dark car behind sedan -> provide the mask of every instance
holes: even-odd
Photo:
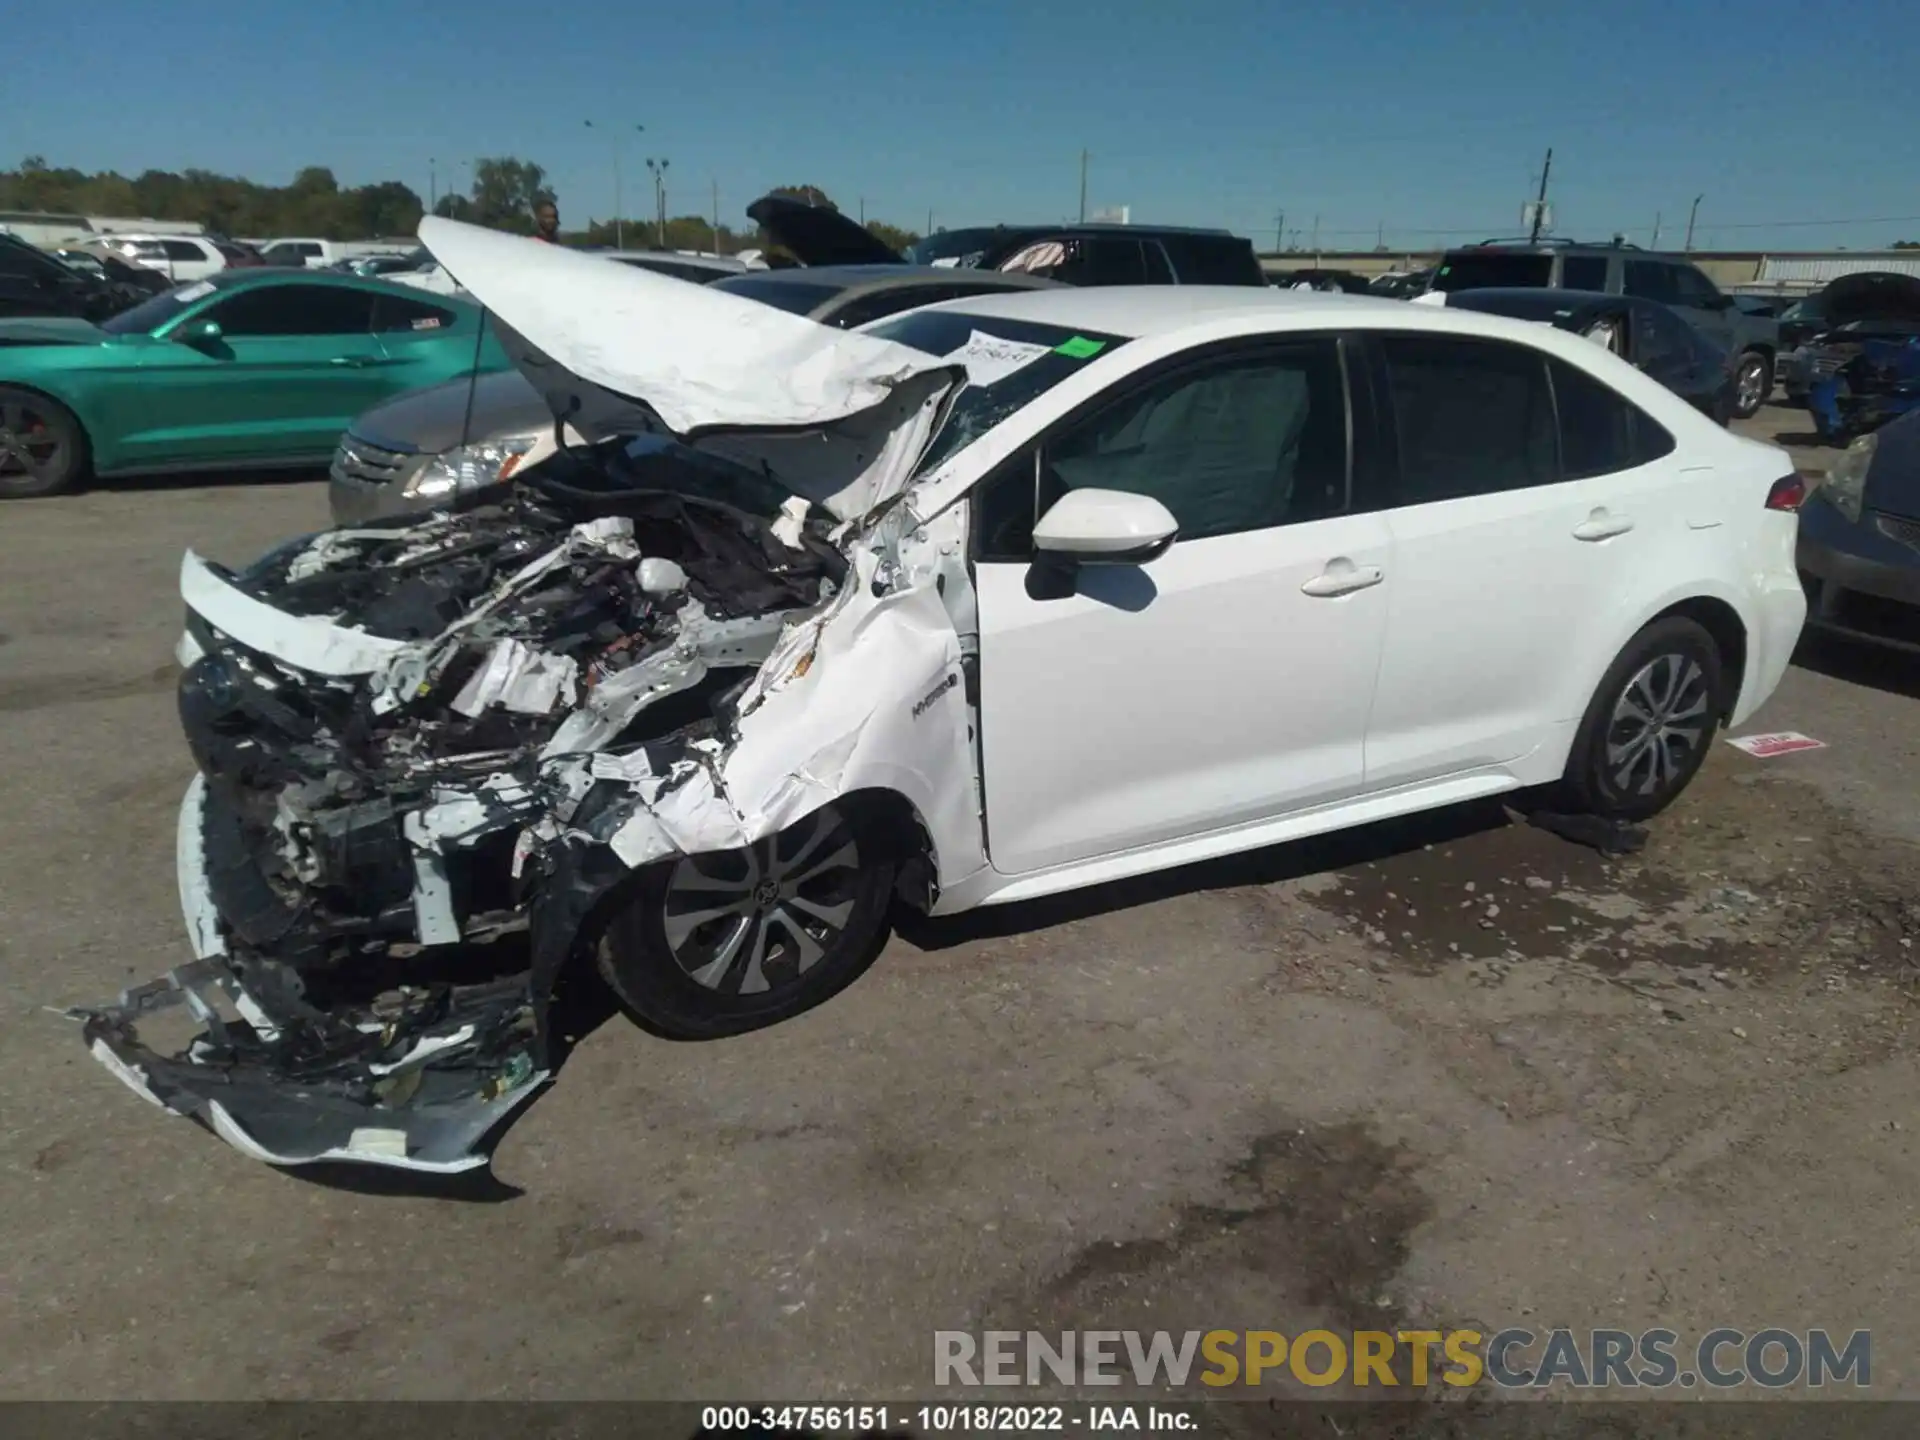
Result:
[[[1727,425],[1735,411],[1736,372],[1731,357],[1661,303],[1631,297],[1583,291],[1523,288],[1493,288],[1449,292],[1446,305],[1548,324],[1599,342],[1720,424]]]
[[[1815,630],[1920,654],[1920,412],[1912,412],[1855,441],[1822,478],[1800,511],[1797,563],[1809,600],[1808,626]]]

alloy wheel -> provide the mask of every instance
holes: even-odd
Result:
[[[1682,780],[1704,745],[1712,727],[1712,696],[1704,669],[1693,657],[1669,651],[1654,658],[1633,675],[1614,704],[1605,735],[1605,766],[1612,786],[1623,795],[1652,796]]]
[[[1737,404],[1742,414],[1749,414],[1759,408],[1765,397],[1767,386],[1767,368],[1765,360],[1756,355],[1746,359],[1740,367],[1737,383]]]
[[[686,857],[676,863],[667,882],[661,919],[666,944],[678,966],[697,984],[725,995],[756,995],[797,981],[821,961],[842,938],[855,908],[861,860],[855,829],[830,806],[743,850]]]
[[[49,422],[49,418],[28,404],[10,402],[0,406],[0,476],[24,474],[44,483],[64,474],[68,462],[70,441],[61,428]]]

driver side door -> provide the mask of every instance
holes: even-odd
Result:
[[[131,465],[175,466],[324,461],[351,420],[391,390],[390,359],[373,332],[373,292],[347,286],[297,283],[247,287],[175,321],[161,343],[145,349],[142,366],[146,424],[129,435],[123,454]],[[219,338],[203,341],[180,339],[194,323],[208,319],[221,326]]]
[[[972,525],[980,632],[980,741],[990,864],[1003,874],[1025,874],[1350,800],[1362,790],[1365,731],[1384,640],[1390,536],[1383,517],[1355,501],[1352,415],[1342,345],[1331,336],[1234,342],[1149,367],[1064,421],[982,483],[973,500]],[[1163,502],[1181,527],[1174,545],[1146,564],[1080,566],[1063,594],[1033,552],[1033,524],[1065,491],[1082,487],[1145,494]]]

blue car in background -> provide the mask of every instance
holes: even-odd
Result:
[[[1824,329],[1799,352],[1807,383],[1807,405],[1821,438],[1841,445],[1877,429],[1895,417],[1920,408],[1920,278],[1894,272],[1866,272],[1836,279],[1818,296]]]
[[[1920,654],[1920,409],[1855,440],[1819,483],[1800,511],[1797,563],[1809,603],[1807,625],[1813,629]]]

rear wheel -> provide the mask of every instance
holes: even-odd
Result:
[[[54,495],[74,489],[84,472],[87,459],[86,436],[77,419],[64,406],[32,391],[0,386],[0,498],[28,498]]]
[[[671,1038],[708,1039],[748,1032],[800,1014],[837,994],[868,968],[884,944],[898,858],[877,828],[863,824],[858,813],[831,804],[746,849],[688,856],[654,866],[642,879],[633,903],[613,919],[597,953],[601,975],[644,1027]]]
[[[1666,808],[1685,789],[1699,769],[1726,710],[1721,653],[1709,632],[1690,618],[1672,616],[1653,622],[1634,637],[1602,680],[1577,734],[1562,787],[1576,809],[1613,819],[1644,820]]]
[[[1735,372],[1733,413],[1736,418],[1746,419],[1758,412],[1773,387],[1773,369],[1771,360],[1762,352],[1750,350],[1742,353],[1737,363]]]

